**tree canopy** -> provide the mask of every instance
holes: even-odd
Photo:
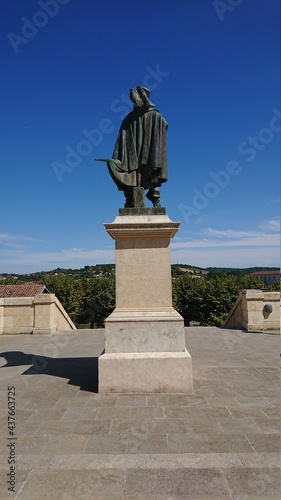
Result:
[[[173,304],[175,308],[183,317],[186,325],[189,326],[191,321],[199,323],[204,326],[221,326],[242,290],[247,289],[263,289],[264,283],[257,278],[245,275],[236,275],[216,274],[214,275],[208,275],[204,278],[187,275],[173,281]]]
[[[208,326],[218,326],[222,325],[227,315],[231,309],[241,291],[245,289],[263,289],[265,285],[260,279],[246,275],[229,275],[222,273],[203,275],[187,273],[172,281],[173,297],[173,304],[176,310],[182,315],[187,326],[192,322]],[[115,308],[115,279],[113,275],[93,278],[76,278],[66,275],[44,277],[43,281],[51,293],[55,293],[58,298],[72,319],[78,327],[103,327],[105,319]],[[273,290],[279,290],[279,282],[269,288]]]
[[[77,326],[80,324],[88,325],[92,328],[93,326],[102,327],[106,318],[113,310],[115,306],[115,280],[114,276],[106,276],[98,278],[80,278],[76,279],[70,276],[61,275],[45,277],[42,281],[47,287],[50,292],[55,294]]]

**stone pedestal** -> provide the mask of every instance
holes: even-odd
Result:
[[[139,392],[143,393],[166,392],[193,393],[191,356],[186,349],[183,318],[172,307],[171,265],[170,258],[170,240],[178,230],[179,223],[171,221],[167,215],[153,215],[153,209],[148,209],[145,215],[122,215],[117,217],[113,223],[105,224],[106,230],[115,241],[116,265],[116,307],[105,323],[105,353],[99,359],[99,392]],[[127,213],[123,209],[122,214]]]
[[[33,303],[35,308],[34,313],[34,325],[32,333],[35,334],[52,334],[56,332],[55,309],[55,303],[56,299],[55,294],[40,294],[34,297]]]

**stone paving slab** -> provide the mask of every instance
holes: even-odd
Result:
[[[257,499],[277,500],[281,498],[280,475],[280,438],[279,336],[266,333],[254,334],[240,331],[198,327],[186,329],[187,347],[193,358],[194,395],[176,394],[97,394],[97,375],[98,359],[104,348],[104,334],[102,330],[63,332],[50,336],[0,336],[0,499],[36,499],[153,500],[173,500],[177,499],[208,500],[230,499],[234,500]],[[6,444],[12,441],[7,426],[7,386],[16,388],[16,493],[7,491],[7,481],[9,449]]]

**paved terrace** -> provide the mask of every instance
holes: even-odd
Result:
[[[178,394],[125,395],[119,394],[97,395],[97,359],[104,349],[104,335],[102,330],[58,333],[52,336],[4,336],[0,337],[1,423],[1,465],[0,499],[97,500],[173,500],[177,499],[208,500],[280,499],[279,378],[279,336],[271,333],[254,333],[199,327],[186,329],[187,345],[193,359],[195,395],[189,396]],[[14,386],[16,390],[16,434],[17,439],[16,494],[7,491],[8,456],[10,439],[7,427],[7,386]]]

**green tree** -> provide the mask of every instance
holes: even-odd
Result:
[[[44,278],[43,282],[51,293],[55,294],[73,321],[77,324],[85,323],[94,324],[98,327],[102,327],[106,318],[113,310],[115,306],[115,280],[114,276],[107,276],[96,278],[76,278],[66,275],[58,275]]]
[[[83,280],[81,279],[74,279],[70,276],[62,275],[52,276],[44,278],[43,282],[51,293],[54,293],[68,313],[73,321],[75,321],[76,315],[79,309],[79,304],[83,301],[84,297]]]
[[[78,312],[76,316],[76,320],[79,325],[84,324],[88,324],[90,328],[94,328],[96,323],[98,327],[104,311],[103,308],[97,299],[93,298],[87,298],[81,303]],[[104,318],[102,322],[103,324]]]
[[[3,275],[0,279],[0,283],[1,285],[16,284],[21,284],[25,283],[23,281],[18,279],[18,278],[11,275]]]
[[[186,326],[192,321],[198,322],[202,325],[211,326],[219,326],[223,323],[236,300],[240,292],[244,289],[262,289],[264,285],[259,279],[248,276],[242,275],[235,275],[217,274],[203,277],[184,276],[173,282],[173,301],[175,309],[183,316]]]
[[[268,287],[269,290],[272,291],[278,291],[279,293],[280,289],[280,281],[278,281]]]
[[[88,285],[87,294],[85,298],[86,302],[84,302],[84,309],[89,311],[89,305],[91,304],[92,308],[95,308],[93,312],[94,313],[94,324],[98,327],[103,327],[105,319],[111,314],[115,307],[115,276],[102,276],[104,277],[95,278],[88,280]],[[91,303],[87,302],[87,299],[92,301]]]

